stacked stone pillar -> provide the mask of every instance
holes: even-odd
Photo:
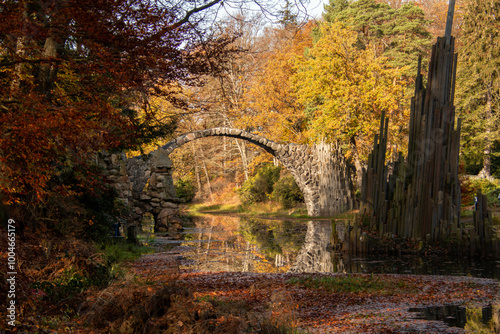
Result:
[[[132,202],[136,221],[140,220],[144,214],[149,213],[153,215],[155,222],[155,230],[160,231],[170,231],[177,234],[181,227],[182,222],[179,218],[178,206],[179,200],[176,195],[172,177],[172,163],[164,149],[159,149],[146,156],[133,157],[128,160],[128,169],[133,185]],[[172,231],[172,226],[176,228]]]
[[[156,230],[169,231],[177,235],[181,227],[182,222],[179,217],[178,205],[179,201],[176,195],[172,177],[172,164],[165,150],[157,150],[148,155],[129,158],[123,153],[115,153],[99,152],[98,163],[103,168],[103,172],[117,192],[118,200],[130,208],[131,214],[127,225],[140,224],[145,213],[150,213],[154,216]]]
[[[98,158],[100,165],[103,169],[104,174],[112,184],[112,186],[117,190],[118,199],[124,204],[128,205],[132,194],[132,184],[128,175],[127,166],[127,159],[125,153],[117,153],[113,154],[105,152],[100,152]]]
[[[458,165],[460,134],[460,120],[455,121],[454,93],[457,56],[454,52],[454,37],[441,37],[433,47],[426,89],[424,85],[419,69],[416,80],[415,94],[411,102],[408,155],[404,161],[401,155],[392,175],[388,176],[388,169],[385,165],[388,121],[382,117],[380,131],[380,135],[375,137],[374,149],[369,159],[368,167],[363,179],[361,213],[368,218],[371,228],[377,231],[380,236],[406,238],[417,244],[443,243],[448,240],[460,238],[461,233],[460,216],[461,195],[458,174]]]

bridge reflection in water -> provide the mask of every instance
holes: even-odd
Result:
[[[297,272],[312,273],[317,272],[340,273],[372,273],[469,276],[500,279],[500,261],[484,260],[406,256],[382,256],[372,255],[354,256],[341,251],[346,248],[340,243],[344,240],[347,228],[352,225],[339,220],[334,224],[328,220],[313,220],[309,221],[291,220],[249,219],[219,215],[206,215],[201,217],[196,217],[192,227],[184,229],[184,240],[174,240],[165,235],[157,235],[154,242],[159,245],[165,245],[167,252],[177,256],[180,261],[180,268],[185,270],[212,271],[279,272]]]

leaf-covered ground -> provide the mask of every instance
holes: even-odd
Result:
[[[157,283],[171,281],[174,276],[178,285],[190,291],[197,300],[215,300],[229,304],[240,303],[241,313],[264,314],[273,321],[285,324],[289,327],[313,333],[463,333],[464,329],[448,326],[442,321],[419,320],[416,314],[408,311],[412,307],[451,304],[483,306],[499,302],[499,283],[495,280],[465,277],[397,275],[295,274],[265,274],[234,272],[197,272],[179,271],[176,258],[167,252],[146,255],[134,264],[133,270],[136,275]]]

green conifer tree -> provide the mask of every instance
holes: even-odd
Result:
[[[487,177],[492,176],[492,170],[499,166],[492,166],[492,159],[499,154],[493,151],[494,146],[500,144],[500,124],[499,120],[500,112],[500,0],[468,0],[463,20],[462,33],[462,46],[459,53],[459,62],[457,90],[457,102],[460,116],[465,120],[462,133],[463,147],[462,152],[469,163],[473,164],[473,160],[482,167],[481,175]]]
[[[419,56],[428,56],[432,40],[428,29],[430,22],[424,18],[424,11],[413,2],[406,3],[396,10],[386,3],[367,0],[350,1],[346,0],[330,0],[329,5],[325,5],[324,19],[328,22],[341,21],[359,32],[357,46],[362,49],[370,48],[374,51],[376,56],[383,56],[387,57],[391,66],[401,68],[405,68],[403,73],[410,82],[415,75]],[[424,60],[423,68],[427,68]]]

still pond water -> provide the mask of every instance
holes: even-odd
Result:
[[[171,252],[178,255],[182,268],[203,271],[240,271],[264,273],[290,272],[374,273],[465,276],[500,279],[500,261],[490,260],[476,260],[464,258],[423,257],[407,256],[396,257],[364,256],[350,256],[335,251],[332,235],[340,233],[330,221],[273,220],[248,218],[220,215],[205,215],[193,218],[193,226],[184,229],[184,240],[173,240],[167,236],[157,235],[152,243],[163,245]]]

